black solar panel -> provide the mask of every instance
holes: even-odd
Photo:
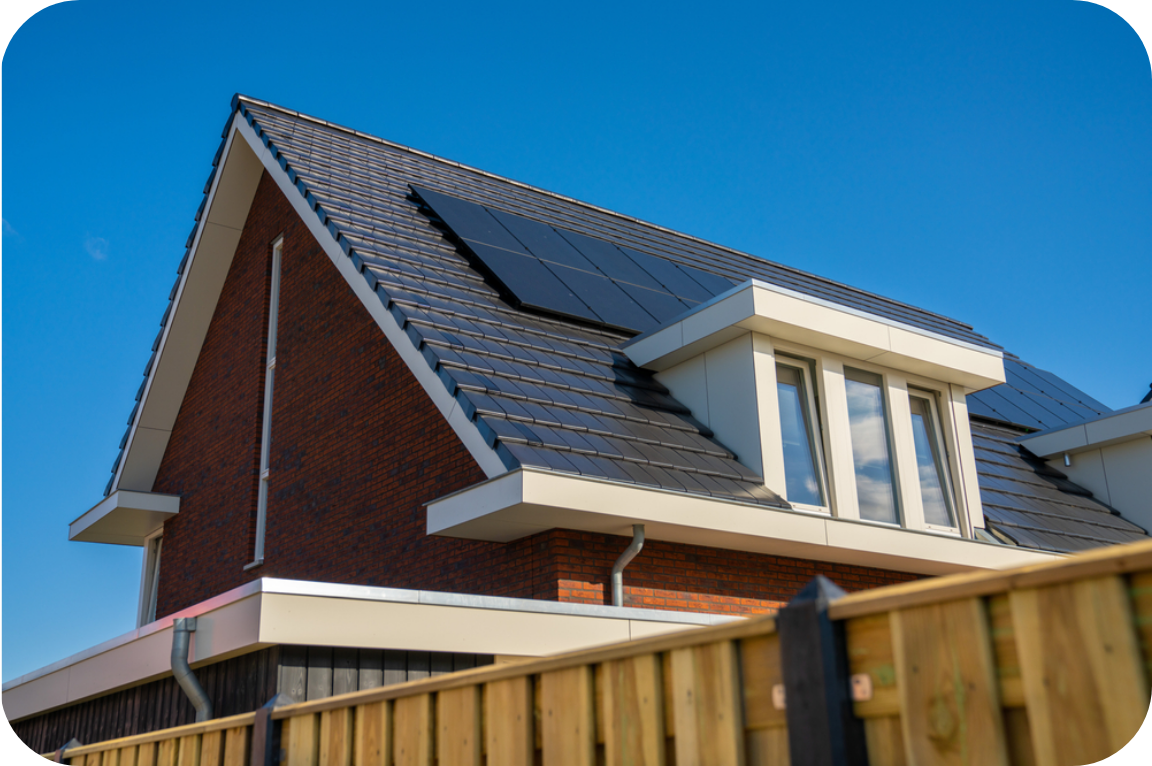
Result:
[[[411,187],[483,265],[483,269],[522,306],[607,325],[614,328],[637,333],[649,330],[733,287],[730,279],[687,266],[503,211],[490,208],[420,187]]]

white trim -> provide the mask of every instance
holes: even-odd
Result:
[[[275,181],[309,231],[332,261],[436,406],[489,479],[507,472],[507,468],[496,453],[486,442],[475,424],[458,410],[456,401],[374,291],[345,254],[328,229],[321,225],[318,217],[280,166],[244,119],[235,120],[236,128],[256,154],[265,169]]]
[[[890,368],[962,385],[977,391],[1005,382],[1002,353],[883,317],[752,279],[745,282],[661,326],[629,341],[622,349],[636,365],[661,371],[725,342],[741,332],[752,331],[775,338],[812,346],[855,360],[870,361]]]
[[[1047,560],[1061,555],[989,544],[921,530],[835,518],[826,514],[769,508],[765,506],[532,469],[520,469],[437,500],[428,505],[428,534],[503,542],[511,541],[557,527],[605,534],[628,535],[632,524],[645,524],[648,539],[928,574],[939,574],[983,568],[1000,568]]]
[[[179,513],[180,496],[120,489],[113,492],[71,523],[69,527],[69,540],[74,541],[140,546],[144,545],[147,538],[161,529],[166,520]]]
[[[1016,441],[1038,456],[1047,458],[1064,453],[1070,454],[1152,436],[1152,401],[1101,415],[1063,428],[1053,429],[1021,437]]]
[[[145,538],[143,548],[141,578],[138,601],[138,610],[136,624],[139,627],[155,620],[155,608],[158,596],[159,576],[159,560],[162,556],[163,528]],[[153,550],[153,542],[157,543],[157,549]]]
[[[575,604],[533,600],[262,578],[3,684],[3,709],[11,721],[170,675],[172,619],[179,617],[197,616],[197,629],[190,646],[190,661],[196,666],[279,644],[296,644],[540,656],[732,621],[735,616]]]
[[[272,272],[270,290],[265,375],[265,384],[258,483],[257,512],[253,558],[244,570],[264,562],[264,557],[270,472],[270,460],[273,396],[277,349],[277,338],[283,242],[282,235],[272,243]]]

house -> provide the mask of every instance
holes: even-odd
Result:
[[[250,711],[277,693],[310,699],[516,657],[540,655],[718,622],[778,608],[819,572],[852,591],[942,573],[1045,561],[1084,548],[1143,539],[1147,524],[1127,489],[1098,497],[1060,471],[1128,440],[1147,450],[1147,406],[1096,441],[1059,436],[1117,416],[1057,377],[1011,355],[961,322],[249,98],[236,96],[105,495],[69,526],[71,540],[144,547],[137,629],[4,685],[4,707],[20,737],[40,751],[190,722],[197,713],[173,677],[174,618],[196,618],[187,657],[215,716]],[[623,568],[618,597],[612,597],[613,568]]]

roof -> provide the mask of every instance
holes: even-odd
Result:
[[[966,323],[433,156],[263,102],[237,96],[224,136],[238,113],[250,126],[419,353],[507,469],[528,466],[783,508],[790,506],[748,469],[649,372],[634,365],[620,349],[633,335],[607,326],[528,310],[479,271],[450,228],[416,190],[430,190],[555,227],[733,282],[756,279],[985,348],[1000,349]],[[1013,360],[1005,391],[973,398],[973,414],[1034,428],[1100,405],[1049,374]],[[1032,526],[1047,530],[1044,537],[1004,532],[1021,545],[1062,550],[1081,548],[1080,540],[1114,541],[1064,528],[1079,523],[1110,530],[1121,522],[1099,503],[1083,508],[1083,491],[1064,480],[1030,496]],[[1022,474],[1037,467],[1011,464],[1018,490],[1026,494],[1039,486]],[[1065,521],[1066,505],[1099,515],[1107,522]],[[981,483],[999,474],[998,462],[981,461]],[[992,514],[1003,530],[1032,529],[1026,524],[1012,526],[1012,516]],[[1028,402],[1047,396],[1040,408]],[[196,227],[187,240],[190,253]],[[225,143],[213,163],[219,165]]]

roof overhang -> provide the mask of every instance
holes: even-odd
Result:
[[[624,351],[635,364],[656,371],[666,370],[750,331],[961,386],[971,390],[985,389],[1005,382],[1002,352],[972,344],[757,280],[750,280],[684,314],[672,322],[638,336],[624,346]]]
[[[1064,453],[1073,454],[1135,440],[1152,437],[1152,401],[1113,412],[1063,428],[1047,430],[1019,438],[1018,442],[1034,454],[1045,458]]]
[[[427,533],[504,543],[550,529],[561,528],[615,535],[630,535],[632,524],[645,524],[648,539],[881,568],[932,575],[987,568],[994,569],[1052,560],[1057,554],[976,541],[952,535],[916,531],[795,510],[777,510],[758,505],[539,470],[523,468],[428,503]]]
[[[197,617],[197,629],[190,638],[189,660],[193,668],[279,644],[432,651],[524,656],[543,656],[735,620],[735,616],[615,607],[266,578],[261,578],[3,684],[3,713],[13,721],[171,675],[172,619],[180,617]]]
[[[162,528],[165,521],[179,513],[180,496],[127,490],[122,489],[112,493],[69,525],[69,540],[83,542],[107,543],[123,545],[143,546],[147,537]]]

